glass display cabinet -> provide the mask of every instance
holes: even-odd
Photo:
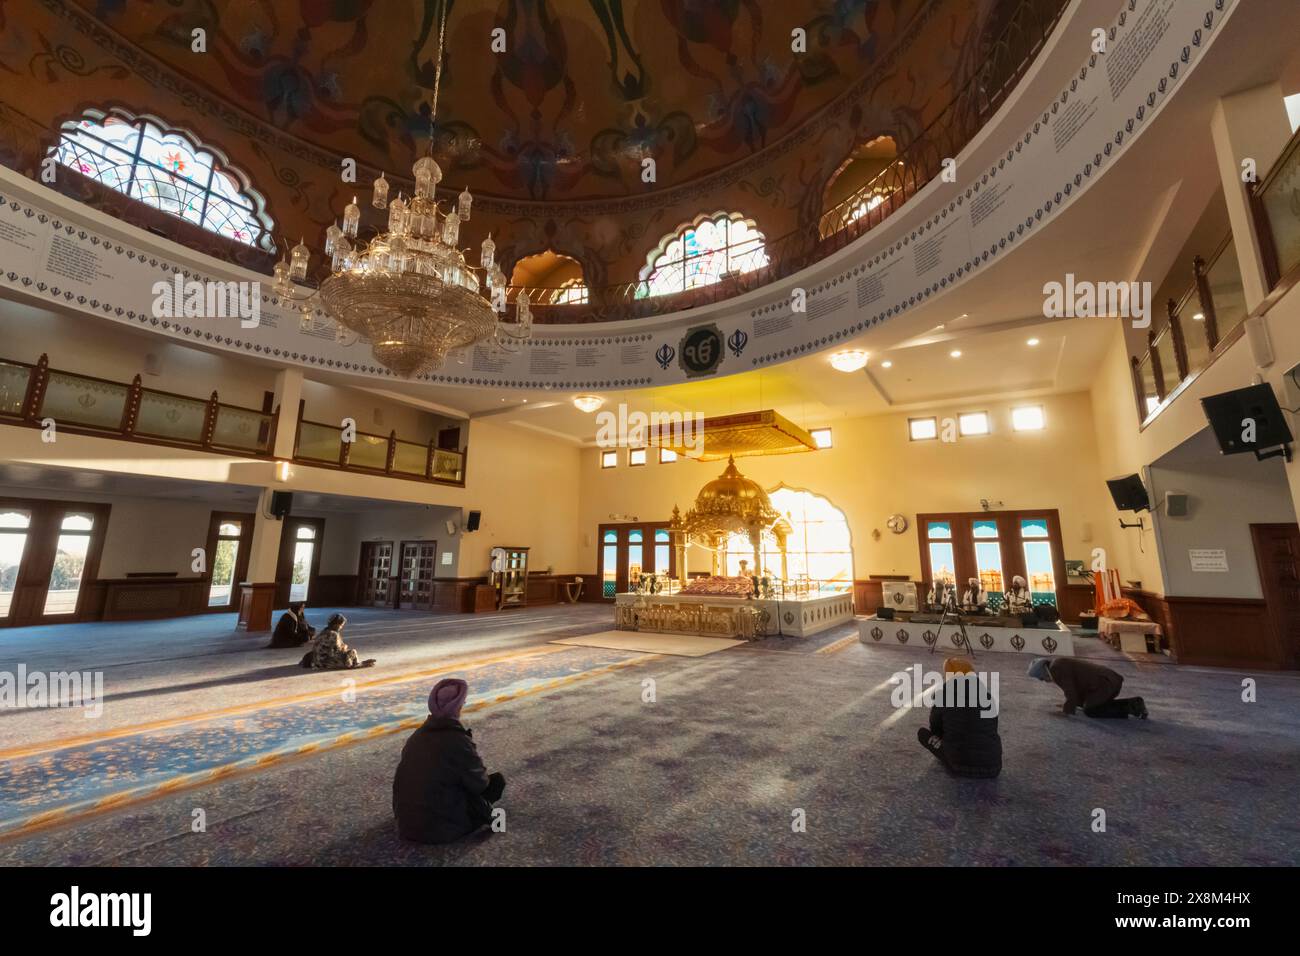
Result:
[[[497,610],[526,606],[529,547],[494,547],[490,553],[491,583],[496,590]]]

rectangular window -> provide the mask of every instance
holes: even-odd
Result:
[[[647,449],[643,448],[634,448],[629,450],[629,466],[640,466],[647,464]]]
[[[832,448],[832,435],[830,427],[811,430],[810,434],[813,439],[817,449]]]
[[[933,417],[925,418],[909,419],[909,432],[911,440],[916,441],[936,439],[937,435],[937,420]]]
[[[960,433],[963,437],[989,434],[990,430],[989,416],[987,412],[976,412],[964,413],[959,416],[959,425]]]
[[[1012,426],[1015,431],[1026,431],[1041,430],[1045,428],[1045,419],[1043,407],[1039,405],[1015,407],[1012,412]]]
[[[662,464],[669,463],[677,461],[678,457],[677,453],[671,449],[661,447],[659,450],[659,463]]]
[[[601,452],[600,461],[602,469],[608,469],[616,467],[618,463],[618,454],[616,450],[607,450]]]
[[[8,617],[11,612],[16,583],[25,550],[32,515],[29,511],[8,510],[0,513],[0,618]]]

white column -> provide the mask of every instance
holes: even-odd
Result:
[[[1211,130],[1218,167],[1241,273],[1246,309],[1251,312],[1262,303],[1269,290],[1261,252],[1250,209],[1247,183],[1243,182],[1243,161],[1254,160],[1258,179],[1263,179],[1290,139],[1290,126],[1280,85],[1272,83],[1223,97],[1217,103],[1211,122]]]
[[[298,420],[298,412],[302,394],[303,374],[299,368],[284,368],[277,375],[274,390],[274,404],[280,409],[273,452],[275,459],[292,460],[297,436]]]

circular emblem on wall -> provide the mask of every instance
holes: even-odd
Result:
[[[1042,639],[1042,647],[1049,653],[1053,653],[1056,649],[1058,645],[1057,641],[1053,637],[1047,636]]]
[[[1019,651],[1023,649],[1025,645],[1025,640],[1018,634],[1014,634],[1010,640],[1011,644],[1015,650]]]
[[[724,339],[716,324],[712,324],[690,328],[682,338],[679,348],[679,364],[689,378],[713,374],[719,366],[724,354]]]
[[[988,649],[992,647],[994,643],[994,638],[986,632],[980,636],[979,641],[984,648]]]
[[[876,626],[871,629],[870,634],[874,641],[879,641],[883,638],[883,633],[882,629]]]

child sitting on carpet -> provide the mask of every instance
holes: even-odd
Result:
[[[393,809],[401,838],[423,843],[442,844],[460,839],[492,821],[492,804],[502,796],[506,781],[501,773],[488,774],[479,756],[470,731],[458,719],[468,691],[465,680],[449,678],[439,681],[429,696],[428,705],[430,716],[405,743],[393,783]]]

